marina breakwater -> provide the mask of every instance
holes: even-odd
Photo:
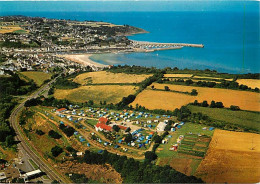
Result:
[[[162,43],[154,42],[140,41],[130,40],[132,41],[132,45],[136,48],[146,48],[157,49],[159,48],[164,49],[162,48],[169,49],[173,49],[185,47],[191,47],[204,48],[204,45],[202,44],[198,44],[182,43]]]

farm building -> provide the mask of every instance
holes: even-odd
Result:
[[[157,131],[164,131],[165,128],[167,124],[163,122],[160,122],[157,127]]]
[[[61,113],[66,111],[68,109],[64,108],[59,108],[61,109],[57,109],[56,112],[57,113]]]
[[[97,123],[95,126],[96,131],[107,131],[107,132],[112,130],[112,127],[102,123]]]
[[[100,117],[99,119],[99,123],[106,124],[108,123],[108,119],[104,117]]]

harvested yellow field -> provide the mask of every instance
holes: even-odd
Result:
[[[194,75],[192,74],[164,74],[164,78],[165,76],[166,78],[169,77],[178,78],[187,77],[191,77]]]
[[[130,105],[133,105],[135,107],[136,104],[143,106],[144,106],[149,109],[156,109],[173,110],[194,101],[194,97],[189,95],[171,92],[165,91],[148,90],[144,90],[139,94],[137,96],[133,103]]]
[[[152,75],[147,75],[143,74],[141,75],[131,74],[119,73],[115,73],[103,71],[100,71],[96,72],[90,72],[78,75],[73,81],[83,85],[89,83],[96,83],[94,84],[103,83],[137,83],[141,82],[147,78],[151,76]]]
[[[123,97],[127,96],[131,94],[134,94],[138,88],[134,86],[130,85],[129,86],[125,85],[124,86],[116,85],[101,85],[95,86],[97,85],[93,86],[82,86],[78,88],[66,90],[59,89],[55,90],[54,97],[58,99],[66,99],[75,102],[85,102],[91,100],[92,100],[96,103],[98,103],[101,101],[105,101],[108,103],[117,103],[121,101]]]
[[[173,90],[185,92],[191,92],[192,89],[196,89],[198,91],[198,95],[197,96],[193,96],[185,95],[187,97],[183,97],[183,99],[176,99],[179,98],[178,96],[174,97],[174,94],[171,100],[175,100],[179,101],[182,100],[187,103],[183,105],[185,105],[191,102],[194,102],[194,100],[198,100],[200,102],[207,100],[209,104],[212,100],[213,100],[217,102],[221,102],[223,103],[225,107],[230,107],[231,105],[235,105],[239,106],[242,110],[260,111],[260,97],[259,93],[244,91],[226,89],[214,88],[198,87],[188,86],[178,85],[162,84],[155,83],[151,84],[153,85],[155,89],[164,89],[164,86],[168,86],[170,90]],[[188,98],[191,101],[187,101]],[[159,102],[163,104],[163,101]],[[149,104],[143,104],[145,106]],[[173,92],[170,93],[173,93],[177,95],[177,94]]]
[[[1,26],[0,29],[0,33],[4,34],[7,33],[11,33],[15,31],[22,30],[24,30],[19,26]]]
[[[258,79],[239,79],[235,82],[238,82],[240,86],[241,84],[246,85],[249,87],[253,88],[253,89],[257,87],[258,88],[260,88],[260,80]]]
[[[25,72],[21,72],[21,74],[31,79],[39,86],[41,86],[45,80],[50,79],[51,79],[51,74],[43,72],[33,71],[27,71]]]
[[[205,182],[210,183],[225,183],[223,182],[232,183],[256,183],[260,181],[260,146],[260,135],[251,133],[234,132],[221,130],[215,130],[215,131],[206,156],[199,166],[196,172],[195,176],[202,178]]]
[[[193,76],[193,78],[198,79],[215,79],[220,80],[225,78],[210,77],[204,76],[203,76]],[[234,79],[226,79],[225,80],[231,81]]]

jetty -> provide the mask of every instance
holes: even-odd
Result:
[[[164,50],[165,49],[176,49],[184,47],[191,47],[204,48],[204,45],[202,44],[198,44],[182,43],[161,43],[155,42],[139,41],[131,40],[132,44],[134,47],[145,48],[158,49],[156,50],[160,49]]]

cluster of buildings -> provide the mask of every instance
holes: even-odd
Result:
[[[0,41],[5,42],[19,42],[23,44],[33,46],[28,50],[35,52],[51,52],[84,51],[90,49],[110,48],[110,47],[114,49],[119,48],[127,48],[130,42],[125,35],[137,32],[140,32],[141,29],[130,26],[115,25],[110,23],[101,22],[85,21],[81,22],[77,21],[65,20],[51,19],[35,17],[15,16],[5,16],[0,18],[1,26],[18,26],[24,31],[17,34],[0,34]]]
[[[39,177],[43,175],[44,173],[39,169],[38,169],[31,171],[27,172],[23,172],[22,170],[17,167],[16,166],[15,164],[6,166],[3,167],[3,163],[2,166],[0,170],[0,183],[13,183],[13,181],[17,181],[20,183],[25,183],[30,182],[31,179],[34,179]]]
[[[5,62],[0,63],[0,74],[4,75],[6,71],[43,71],[47,73],[52,72],[57,68],[66,68],[69,74],[71,74],[77,71],[85,71],[89,68],[83,66],[79,64],[66,59],[55,56],[51,54],[43,54],[31,53],[31,54],[20,52],[15,49],[14,48],[12,52],[6,52],[5,55],[7,59]]]

